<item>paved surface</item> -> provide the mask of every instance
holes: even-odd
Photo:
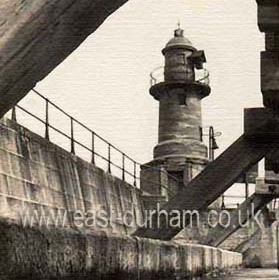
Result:
[[[275,279],[279,280],[279,271],[275,269],[242,269],[244,270],[237,271],[228,276],[225,277],[220,279],[221,280],[238,280],[236,279],[243,280],[271,280]]]

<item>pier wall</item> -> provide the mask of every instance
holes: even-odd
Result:
[[[54,225],[56,217],[51,216],[62,215],[66,217],[63,227],[75,227],[73,218],[80,213],[94,214],[103,212],[103,219],[109,220],[108,226],[103,222],[95,223],[92,229],[110,234],[117,234],[121,235],[128,234],[135,229],[136,221],[141,221],[142,213],[141,191],[139,189],[70,153],[14,122],[5,119],[0,122],[0,217],[16,221],[22,221],[22,215],[28,214],[31,218],[37,215],[47,217],[49,225]],[[134,211],[133,221],[124,224],[118,215]],[[34,218],[32,223],[41,222]],[[90,226],[89,220],[85,225]],[[79,220],[78,227],[82,226]]]
[[[122,214],[128,211],[138,212],[132,218],[142,221],[143,208],[141,191],[135,187],[115,177],[92,164],[88,163],[74,155],[53,144],[16,123],[5,119],[0,122],[0,279],[6,279],[10,277],[14,279],[44,279],[54,277],[61,279],[75,279],[95,276],[99,279],[112,276],[120,279],[161,278],[198,276],[215,269],[224,269],[241,265],[242,261],[242,254],[205,246],[183,243],[143,239],[129,236],[134,228],[128,227],[115,216],[109,217],[110,225],[105,227],[89,226],[76,224],[71,214],[102,210],[107,211],[113,210],[117,214]],[[55,219],[45,219],[52,213],[62,213],[67,213],[61,224],[61,216],[58,225]],[[32,219],[34,213],[38,213],[37,219]]]
[[[80,276],[89,277],[95,276],[95,279],[104,279],[101,277],[113,277],[113,279],[154,279],[164,279],[200,276],[215,269],[221,270],[240,266],[242,262],[241,254],[210,247],[199,245],[157,241],[126,236],[111,236],[74,229],[68,229],[22,228],[21,226],[0,221],[0,276],[11,277],[18,279],[28,279],[32,277],[36,279],[48,279],[52,277],[63,279],[70,276],[77,280]]]

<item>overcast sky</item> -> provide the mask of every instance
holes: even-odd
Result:
[[[196,48],[205,50],[208,62],[206,66],[210,72],[212,92],[210,96],[203,100],[203,126],[213,125],[216,131],[222,132],[222,136],[218,138],[219,152],[223,150],[229,145],[242,133],[243,123],[243,107],[258,107],[262,105],[260,86],[260,52],[263,48],[264,40],[257,26],[257,6],[255,0],[141,0],[131,0],[116,12],[70,56],[47,77],[36,86],[38,90],[78,119],[94,129],[100,134],[126,152],[141,163],[145,163],[152,159],[152,151],[157,142],[158,124],[158,103],[149,94],[149,73],[158,66],[163,65],[163,58],[161,50],[172,36],[179,20],[185,31],[185,36],[191,40]],[[25,103],[32,98],[30,94]]]

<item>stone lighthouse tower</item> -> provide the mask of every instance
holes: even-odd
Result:
[[[142,171],[141,175],[142,183],[142,189],[148,193],[154,195],[166,195],[170,191],[177,192],[179,188],[183,187],[198,173],[204,168],[208,161],[207,148],[202,141],[201,100],[210,94],[209,80],[207,71],[203,69],[203,65],[206,61],[204,51],[198,51],[184,35],[184,31],[180,27],[174,31],[174,37],[170,40],[162,51],[165,58],[165,65],[161,72],[164,72],[162,81],[159,81],[155,72],[151,73],[152,85],[150,89],[150,93],[159,103],[159,130],[158,143],[154,149],[154,160],[142,166]],[[167,191],[160,187],[163,181],[168,187]]]

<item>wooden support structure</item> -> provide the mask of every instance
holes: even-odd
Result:
[[[105,19],[128,0],[51,0],[41,0],[37,1],[31,0],[20,1],[16,0],[3,0],[0,4],[0,111],[0,118],[29,92],[37,83],[45,77],[70,54],[93,32],[103,23]]]
[[[263,194],[254,194],[246,200],[236,209],[230,214],[230,222],[228,227],[225,227],[219,224],[213,229],[215,230],[210,231],[210,235],[200,241],[199,243],[216,247],[223,243],[224,241],[240,228],[251,218],[260,210],[269,203],[273,200],[274,196],[271,194],[261,195]]]
[[[186,210],[201,211],[206,210],[208,206],[221,196],[239,177],[250,169],[254,165],[267,155],[273,153],[279,149],[279,128],[277,120],[273,118],[273,114],[266,109],[261,108],[250,109],[245,111],[245,123],[251,124],[245,126],[245,133],[236,141],[214,161],[212,162],[196,177],[184,188],[175,195],[162,209],[170,214],[174,210],[182,212]],[[182,225],[178,227],[172,227],[164,217],[158,220],[158,215],[152,216],[152,227],[140,228],[133,234],[137,236],[156,239],[169,240],[181,231]],[[190,224],[190,219],[183,221],[183,226]]]

